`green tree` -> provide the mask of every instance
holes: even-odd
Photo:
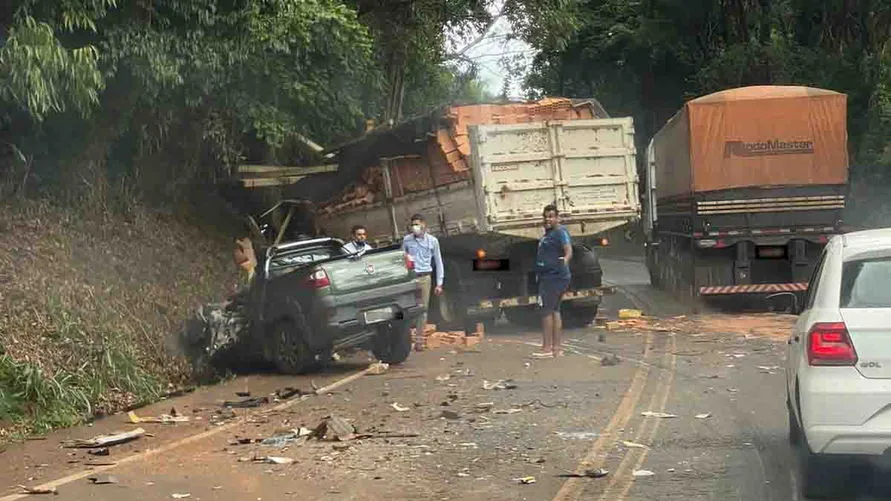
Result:
[[[578,3],[576,28],[566,44],[559,46],[543,38],[530,38],[530,42],[541,51],[526,86],[531,94],[592,95],[600,99],[611,113],[635,115],[640,140],[645,141],[689,98],[728,88],[756,84],[802,84],[833,89],[849,95],[851,149],[857,162],[874,162],[882,158],[889,133],[887,77],[891,2],[881,0],[866,2],[848,2],[797,0],[734,0],[681,2],[677,0],[589,0]]]

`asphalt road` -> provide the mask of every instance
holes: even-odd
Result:
[[[720,333],[637,329],[616,332],[590,328],[568,331],[569,356],[556,360],[531,360],[539,334],[504,324],[489,332],[478,348],[470,351],[444,349],[413,355],[408,362],[381,375],[355,375],[369,363],[366,353],[356,353],[321,374],[296,377],[261,375],[245,376],[137,411],[140,416],[158,415],[174,409],[190,418],[189,423],[140,425],[153,435],[111,449],[110,456],[94,457],[81,450],[59,448],[61,440],[136,428],[122,415],[11,447],[0,453],[0,501],[16,499],[17,485],[52,485],[58,488],[57,500],[162,500],[188,494],[190,499],[238,501],[304,499],[365,500],[588,500],[797,500],[794,453],[787,442],[782,370],[783,344],[773,338]],[[649,314],[667,318],[685,313],[685,306],[648,287],[643,263],[633,260],[604,260],[605,280],[620,286],[619,294],[606,299],[602,311],[612,319],[620,308],[639,307]],[[343,417],[372,437],[340,443],[309,440],[278,447],[238,443],[238,439],[260,439],[300,426],[313,427],[327,416]],[[218,420],[222,400],[236,400],[236,390],[262,397],[286,386],[307,390],[335,384],[322,394],[271,402],[254,409],[236,409],[234,418]],[[890,490],[880,484],[883,474],[865,475],[850,499],[879,499]],[[560,475],[600,468],[610,471],[604,478],[565,478]],[[265,455],[291,458],[294,464],[276,465],[251,460]],[[92,485],[89,475],[113,475],[116,484]],[[514,389],[485,389],[487,383],[508,379]],[[602,358],[618,355],[619,365],[602,366]],[[676,417],[643,416],[644,412],[667,413]],[[535,483],[521,484],[523,477],[535,477]]]

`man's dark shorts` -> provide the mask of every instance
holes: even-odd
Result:
[[[570,283],[570,278],[552,277],[541,277],[539,280],[539,291],[540,303],[542,314],[546,315],[551,313],[558,312],[563,294],[568,290]]]

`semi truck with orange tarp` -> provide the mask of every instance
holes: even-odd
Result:
[[[796,86],[756,86],[726,90],[688,101],[651,140],[647,153],[644,226],[647,237],[647,264],[652,284],[688,297],[804,292],[826,242],[833,235],[842,232],[842,218],[848,181],[846,95],[828,90]]]

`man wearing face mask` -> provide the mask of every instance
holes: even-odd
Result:
[[[352,228],[351,241],[343,246],[344,251],[348,254],[359,258],[364,253],[373,249],[371,245],[367,243],[367,229],[362,225],[357,225]]]
[[[444,278],[444,268],[438,239],[427,232],[425,219],[421,214],[416,214],[411,217],[411,234],[404,236],[403,247],[404,251],[413,259],[417,276],[421,287],[423,305],[429,306],[431,288],[436,296],[442,295]],[[416,327],[415,350],[420,352],[424,347],[424,331],[427,317],[426,313],[418,317]],[[435,287],[431,287],[434,271],[436,283]]]

